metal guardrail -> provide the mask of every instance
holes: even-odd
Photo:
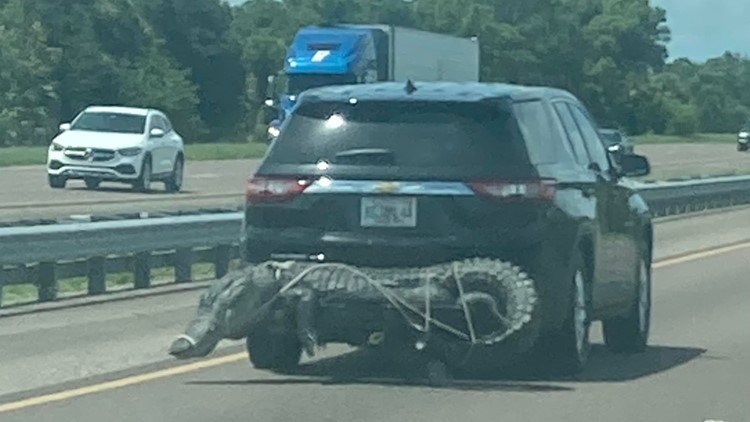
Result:
[[[102,221],[10,227],[0,227],[0,307],[2,303],[2,286],[29,284],[36,286],[39,301],[46,302],[58,299],[59,279],[84,276],[88,278],[88,295],[104,294],[107,290],[106,273],[127,272],[132,273],[132,285],[137,289],[151,287],[151,269],[172,266],[175,270],[175,282],[191,282],[193,264],[207,262],[213,264],[215,277],[221,277],[228,272],[230,261],[238,256],[237,248],[242,215],[236,211],[217,210],[208,214]],[[656,216],[674,215],[750,203],[750,176],[740,176],[693,180],[645,183],[631,182],[633,188],[639,191]]]

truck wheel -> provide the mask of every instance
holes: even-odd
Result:
[[[88,189],[92,190],[97,189],[100,185],[101,181],[100,179],[92,178],[85,178],[84,181],[87,188]]]
[[[289,334],[273,333],[263,329],[256,329],[251,332],[246,339],[246,347],[251,364],[257,369],[281,371],[286,371],[294,369],[300,362],[302,349],[301,344],[294,334]]]
[[[133,185],[134,189],[140,192],[150,192],[152,169],[150,156],[144,159],[139,177]]]
[[[647,346],[650,328],[651,300],[651,273],[647,259],[642,257],[639,261],[638,266],[637,295],[627,316],[608,319],[603,321],[603,332],[605,344],[610,351],[617,353],[633,354],[643,352]]]
[[[67,180],[65,177],[56,175],[48,175],[48,182],[50,187],[54,189],[62,189],[66,187]]]
[[[565,320],[560,329],[553,333],[544,335],[537,345],[537,358],[543,366],[548,366],[556,374],[565,376],[576,375],[583,370],[588,361],[591,348],[590,340],[591,310],[591,289],[590,276],[581,253],[576,251],[573,258],[573,272],[569,279],[571,284],[569,304]]]
[[[183,182],[184,170],[184,160],[179,156],[175,162],[173,170],[169,178],[165,180],[165,187],[168,192],[172,193],[176,193],[180,191],[182,187]]]

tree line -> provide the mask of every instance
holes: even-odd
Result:
[[[750,59],[730,52],[700,64],[686,59],[668,60],[669,27],[665,11],[650,5],[649,0],[251,0],[235,8],[219,0],[0,0],[0,146],[47,144],[61,121],[67,121],[89,104],[124,104],[165,109],[189,142],[242,141],[261,130],[262,103],[266,92],[266,77],[280,69],[287,46],[300,26],[323,23],[352,22],[385,23],[463,36],[479,36],[481,52],[481,78],[485,80],[564,87],[584,99],[603,126],[619,127],[633,135],[649,132],[684,135],[696,132],[735,132],[750,116]]]

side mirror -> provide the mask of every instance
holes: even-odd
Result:
[[[61,123],[59,126],[59,130],[62,132],[69,130],[71,128],[71,124],[69,123]]]
[[[650,174],[650,165],[649,161],[645,156],[634,154],[632,155],[628,154],[619,156],[620,175],[628,177],[640,177]]]
[[[165,135],[165,131],[162,129],[158,128],[154,128],[150,130],[150,137],[155,138],[160,138],[164,136]]]

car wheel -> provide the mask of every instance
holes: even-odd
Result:
[[[182,158],[178,158],[175,163],[174,168],[171,175],[165,182],[165,186],[167,191],[171,193],[175,193],[180,191],[182,187],[184,175],[184,162]]]
[[[151,181],[152,171],[151,162],[150,158],[145,158],[143,162],[140,175],[139,175],[138,179],[134,184],[134,189],[141,192],[149,192],[151,187]]]
[[[101,181],[100,179],[92,178],[85,178],[84,181],[87,188],[92,190],[97,189],[100,185]]]
[[[603,322],[603,332],[605,344],[609,350],[615,353],[625,353],[630,354],[643,352],[647,346],[650,328],[651,304],[651,273],[647,259],[641,258],[638,264],[637,295],[627,316],[608,319]]]
[[[54,189],[62,189],[66,187],[67,180],[65,177],[56,175],[48,175],[48,182],[50,187]]]
[[[556,374],[566,376],[579,374],[588,362],[591,348],[590,339],[591,311],[592,307],[590,275],[584,263],[583,256],[579,252],[574,255],[573,272],[569,279],[570,284],[570,298],[565,320],[560,328],[556,332],[542,336],[537,347],[538,359],[542,360],[541,364],[547,367]]]
[[[249,333],[246,339],[246,347],[251,364],[257,369],[281,371],[286,371],[291,370],[298,366],[301,358],[302,346],[300,342],[293,333],[274,333],[264,329],[256,329]]]
[[[738,143],[737,146],[737,151],[739,151],[743,152],[748,150],[748,144],[742,144]]]

